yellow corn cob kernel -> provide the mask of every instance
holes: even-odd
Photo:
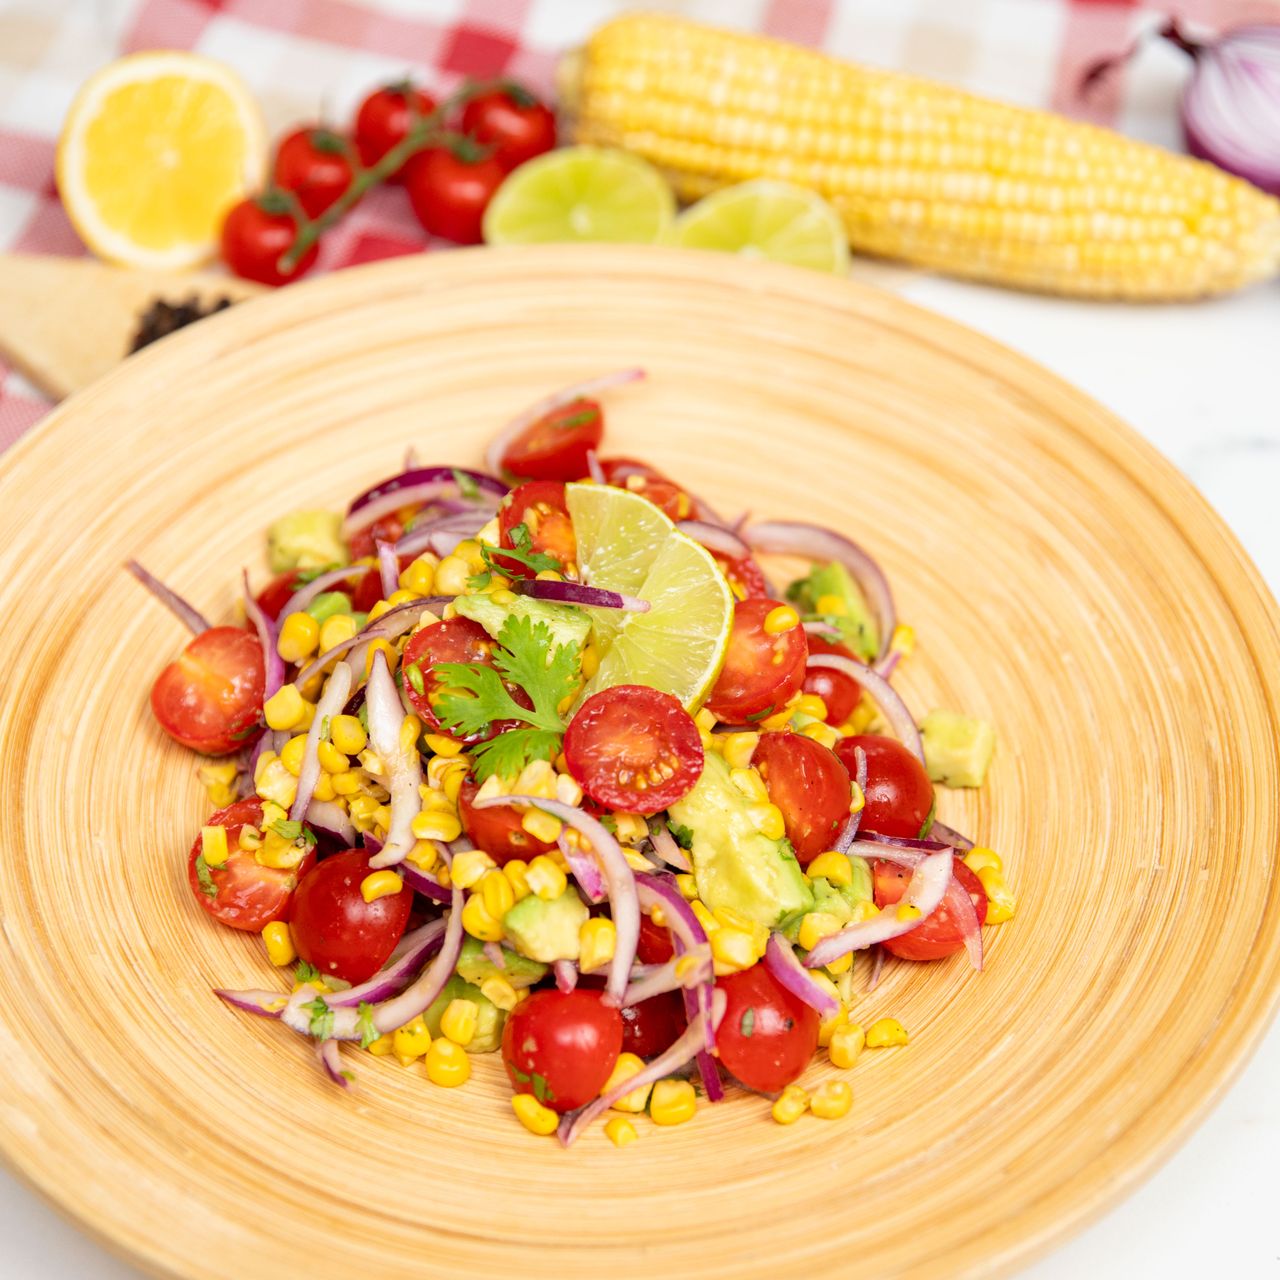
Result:
[[[785,820],[779,807],[773,804],[753,806],[750,816],[757,830],[769,839],[780,840],[785,837]]]
[[[497,865],[494,861],[484,850],[468,850],[455,855],[451,867],[451,882],[461,889],[470,889],[477,885],[483,876]]]
[[[386,773],[386,767],[381,757],[371,749],[367,749],[360,753],[359,762],[366,772],[376,778],[382,778]]]
[[[831,884],[837,886],[846,886],[852,884],[853,870],[847,855],[831,850],[819,855],[811,861],[805,869],[810,878],[825,878]]]
[[[418,594],[411,590],[403,589],[398,589],[386,598],[386,603],[389,609],[393,609],[402,605],[411,603],[416,599],[420,598]]]
[[[241,828],[237,838],[237,844],[240,849],[247,851],[255,851],[262,846],[263,834],[257,827],[247,824]]]
[[[353,638],[359,629],[359,625],[351,615],[339,613],[331,616],[319,627],[319,647],[322,654],[337,646]],[[299,616],[295,614],[290,617]]]
[[[852,969],[853,959],[852,953],[848,953],[837,958],[825,966],[827,973],[837,976],[850,971]]]
[[[259,865],[279,869],[291,869],[299,865],[306,855],[307,847],[301,842],[287,839],[272,831],[267,831],[264,835],[262,846],[255,852],[254,856]]]
[[[376,1056],[388,1056],[394,1051],[394,1036],[389,1032],[378,1037],[367,1046],[369,1052]]]
[[[762,626],[765,634],[773,636],[785,633],[793,630],[800,625],[800,618],[795,609],[789,605],[778,605],[765,616]]]
[[[896,908],[896,915],[898,920],[903,921],[915,920],[921,918],[922,914],[920,908],[910,903],[903,902],[898,904]]]
[[[307,735],[296,735],[288,740],[281,749],[279,759],[284,766],[295,778],[300,774],[307,743]]]
[[[828,1043],[828,1054],[832,1065],[844,1069],[852,1067],[863,1049],[865,1042],[865,1035],[859,1024],[846,1024],[834,1028]]]
[[[875,917],[880,914],[880,910],[875,904],[873,900],[863,900],[853,906],[850,923],[858,923]]]
[[[848,604],[842,596],[834,594],[826,594],[817,598],[814,607],[816,612],[825,615],[837,617],[847,616],[848,610]]]
[[[486,998],[498,1008],[508,1012],[518,1003],[519,996],[516,990],[506,978],[496,975],[487,979],[480,984],[480,991]]]
[[[616,838],[623,844],[637,844],[646,839],[648,835],[648,827],[644,818],[638,814],[630,813],[616,813],[615,817],[616,823]]]
[[[441,560],[434,573],[434,593],[443,596],[458,596],[466,593],[468,580],[475,573],[463,558],[454,553]]]
[[[535,839],[547,843],[554,842],[560,834],[563,825],[560,819],[540,810],[530,809],[521,816],[521,828]]]
[[[532,1133],[539,1136],[549,1136],[556,1132],[559,1122],[558,1114],[544,1105],[532,1094],[517,1094],[512,1097],[512,1107],[521,1124]]]
[[[616,1147],[621,1148],[635,1141],[638,1136],[637,1132],[632,1122],[623,1115],[611,1117],[604,1125],[604,1132],[611,1143]]]
[[[531,892],[527,879],[528,863],[521,859],[512,859],[502,865],[501,872],[507,879],[510,885],[514,900],[518,902],[528,896]]]
[[[579,931],[580,952],[579,959],[580,971],[591,972],[604,967],[612,960],[616,946],[616,929],[613,921],[605,917],[594,917],[585,921]]]
[[[550,761],[540,759],[529,762],[521,771],[512,788],[512,794],[520,794],[533,795],[548,799],[554,798],[556,773]]]
[[[383,897],[400,893],[403,888],[403,881],[397,873],[388,869],[371,872],[362,879],[360,887],[361,896],[366,903],[371,903]]]
[[[281,626],[277,642],[277,653],[289,664],[300,664],[315,652],[321,637],[321,626],[307,613],[300,611],[288,615]]]
[[[279,921],[267,924],[262,931],[262,936],[270,963],[275,966],[282,967],[293,963],[298,958],[288,925]]]
[[[452,804],[442,790],[434,790],[424,785],[419,788],[420,793],[423,803],[423,809],[429,812],[456,815],[456,806]]]
[[[470,934],[483,942],[494,941],[501,941],[504,935],[500,919],[495,919],[489,912],[481,895],[473,892],[467,899],[463,909],[462,921],[464,929]]]
[[[825,721],[828,711],[825,701],[816,694],[807,693],[801,695],[796,701],[794,713],[801,714]]]
[[[842,1007],[838,1012],[819,1024],[818,1046],[824,1048],[829,1046],[836,1032],[840,1029],[848,1025],[848,1014],[846,1009]]]
[[[262,821],[261,825],[264,830],[268,829],[277,822],[288,820],[288,806],[268,800],[263,804]]]
[[[858,813],[862,811],[865,806],[865,795],[860,785],[855,779],[851,779],[851,795],[849,809],[850,814]]]
[[[515,895],[511,882],[500,869],[495,869],[485,873],[476,887],[484,902],[486,910],[496,920],[500,920],[515,903]]]
[[[675,960],[675,975],[683,982],[691,976],[692,972],[700,966],[701,962],[697,956],[691,953],[686,953]]]
[[[198,767],[198,775],[201,781],[207,785],[219,784],[230,785],[235,781],[239,769],[237,764],[233,759],[223,761],[211,761],[203,763]]]
[[[350,797],[358,794],[361,789],[361,780],[358,774],[352,771],[332,775],[331,784],[337,797]]]
[[[447,757],[456,757],[462,752],[462,744],[454,739],[444,735],[430,734],[425,736],[424,741],[426,745],[435,755]]]
[[[201,851],[205,861],[211,867],[221,867],[225,865],[229,856],[226,827],[212,825],[203,827],[201,833]]]
[[[600,658],[599,653],[594,645],[588,644],[583,648],[580,663],[581,674],[584,680],[589,680],[598,672]]]
[[[491,774],[479,787],[474,798],[474,802],[480,802],[494,800],[501,798],[512,793],[508,784],[498,774]]]
[[[733,771],[747,770],[759,741],[760,735],[754,732],[744,731],[718,736],[719,746],[726,762]]]
[[[371,673],[376,658],[379,653],[383,655],[389,672],[395,672],[398,659],[398,655],[393,644],[385,639],[379,638],[369,642],[366,652],[364,668],[366,677]]]
[[[758,958],[763,955],[768,943],[770,931],[767,925],[751,919],[727,906],[715,908],[714,915],[720,925],[747,933],[750,937]]]
[[[497,587],[495,590],[491,585],[490,595],[494,602],[505,607],[513,604],[516,599],[515,593],[504,587]]]
[[[436,870],[435,877],[438,884],[443,888],[447,889],[451,887],[451,873],[449,865],[442,865]]]
[[[723,976],[752,967],[760,957],[750,933],[731,927],[722,927],[711,934],[710,940],[716,976]]]
[[[709,710],[704,706],[694,716],[696,726],[704,733],[711,733],[717,722],[717,717]]]
[[[1225,292],[1273,275],[1280,257],[1280,203],[1221,170],[1062,116],[1004,105],[928,80],[862,67],[775,40],[701,26],[667,14],[626,14],[597,28],[561,86],[561,101],[574,120],[574,141],[634,151],[667,173],[684,203],[733,182],[761,178],[809,182],[834,205],[855,251],[1015,287],[1098,298],[1175,299]]]
[[[239,796],[234,787],[224,784],[213,784],[206,788],[206,793],[211,804],[219,809],[230,806]]]
[[[659,927],[666,927],[666,920],[663,908],[660,903],[654,903],[649,912],[650,917],[655,925]]]
[[[809,1096],[806,1090],[794,1083],[786,1086],[774,1103],[771,1112],[773,1118],[778,1124],[788,1125],[794,1123],[805,1113],[809,1105]]]
[[[378,804],[377,800],[371,795],[364,794],[354,796],[349,803],[348,811],[354,825],[361,830],[367,830],[373,823]]]
[[[336,799],[337,793],[335,788],[333,775],[322,772],[317,779],[313,792],[313,799],[329,802]]]
[[[349,758],[330,742],[322,740],[318,747],[318,760],[323,771],[330,774],[339,774],[348,770],[350,763]]]
[[[681,895],[686,901],[690,901],[697,897],[697,887],[695,877],[689,873],[682,873],[676,875],[676,884]]]
[[[696,1095],[692,1085],[688,1080],[664,1079],[656,1082],[652,1090],[649,1110],[651,1118],[658,1125],[668,1126],[683,1123],[692,1118],[696,1110]]]
[[[443,1034],[456,1044],[465,1048],[474,1038],[478,1017],[478,1009],[474,1001],[454,998],[446,1007],[441,1017],[440,1029]]]
[[[750,801],[764,805],[769,804],[770,798],[763,779],[758,771],[753,768],[730,768],[730,779],[737,790]]]
[[[810,1100],[810,1111],[816,1116],[826,1119],[836,1119],[844,1117],[851,1109],[853,1098],[851,1086],[845,1081],[839,1080],[825,1081],[814,1093]]]
[[[1003,872],[1003,864],[1001,859],[995,851],[989,848],[981,846],[975,846],[965,854],[963,860],[965,865],[977,875],[984,869],[993,869],[999,872]]]
[[[432,871],[438,863],[440,856],[440,848],[435,842],[418,840],[406,855],[406,860],[415,867],[426,872]]]
[[[374,815],[375,827],[379,827],[385,830],[389,828],[391,821],[391,811],[389,805],[385,804],[379,804]]]
[[[547,855],[538,855],[530,862],[526,875],[526,881],[529,888],[538,898],[545,900],[554,900],[563,894],[567,886],[567,879],[564,872]]]
[[[622,851],[625,859],[633,871],[639,871],[647,873],[651,873],[653,869],[653,864],[637,847],[624,845]]]
[[[393,1033],[393,1052],[403,1066],[407,1066],[427,1052],[432,1042],[432,1038],[422,1016],[419,1015]]]
[[[619,1054],[613,1070],[600,1091],[602,1095],[609,1093],[645,1068],[645,1062],[634,1053],[624,1052]],[[644,1085],[620,1097],[612,1105],[612,1109],[622,1112],[638,1114],[643,1112],[648,1102],[652,1085]]]
[[[416,749],[418,739],[422,732],[422,723],[416,715],[407,714],[402,722],[399,737],[399,744],[402,753],[408,755]]]
[[[428,791],[433,790],[442,791],[446,773],[452,770],[459,770],[465,773],[467,766],[466,762],[459,759],[434,755],[426,762],[425,771],[425,780],[420,789],[421,793],[425,799]]]
[[[690,899],[690,907],[702,926],[705,932],[710,936],[721,927],[719,922],[700,899]]]
[[[367,620],[370,622],[376,621],[390,611],[394,607],[390,600],[378,600],[370,608],[367,615]]]
[[[268,727],[277,731],[287,731],[296,727],[305,716],[304,701],[295,684],[289,683],[284,685],[263,704],[263,713]]]
[[[433,595],[436,568],[439,563],[438,558],[429,552],[419,556],[399,574],[399,583],[400,587],[421,597]]]
[[[906,1030],[898,1020],[891,1018],[883,1018],[872,1024],[865,1034],[865,1046],[869,1048],[877,1048],[897,1046],[907,1044],[909,1038]]]
[[[423,811],[414,817],[411,827],[415,839],[424,840],[433,840],[445,843],[458,839],[462,832],[461,823],[457,816],[449,813]]]
[[[561,803],[576,807],[581,804],[583,796],[582,788],[575,779],[566,773],[556,773],[554,798]]]
[[[1001,924],[1012,917],[1016,910],[1016,897],[1010,889],[1002,873],[993,867],[987,867],[976,872],[988,899],[987,924]]]
[[[800,733],[828,748],[834,750],[842,737],[836,728],[819,721],[815,721],[805,725],[800,729]]]
[[[839,932],[843,926],[840,920],[829,912],[809,912],[802,918],[798,936],[799,945],[807,951],[812,949],[824,938]]]
[[[916,642],[916,634],[914,628],[907,624],[897,624],[893,630],[889,647],[891,652],[897,652],[905,658],[913,654]]]
[[[433,1083],[445,1087],[456,1087],[465,1083],[471,1076],[471,1061],[465,1050],[446,1037],[440,1037],[432,1041],[426,1055],[425,1062],[426,1074]]]
[[[473,573],[479,573],[486,569],[479,542],[476,538],[462,540],[454,550],[453,554],[463,559]]]

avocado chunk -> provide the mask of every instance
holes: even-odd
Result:
[[[872,879],[869,865],[861,857],[850,857],[850,862],[854,872],[854,879],[849,886],[836,886],[823,877],[816,877],[811,882],[814,903],[807,910],[793,913],[780,922],[780,929],[793,944],[797,942],[804,915],[811,911],[831,915],[843,926],[854,920],[855,908],[862,902],[872,900]]]
[[[863,857],[851,855],[849,859],[854,878],[848,886],[839,886],[839,892],[852,907],[873,900],[873,875],[869,862]]]
[[[928,714],[920,725],[928,775],[933,782],[950,787],[978,787],[982,785],[995,748],[995,731],[987,721],[935,708]]]
[[[294,512],[275,521],[268,529],[268,561],[272,572],[279,574],[295,569],[320,569],[349,563],[349,554],[341,536],[342,518],[335,512],[314,510]]]
[[[424,1021],[433,1038],[441,1034],[440,1025],[443,1014],[453,999],[466,999],[477,1006],[477,1023],[471,1042],[465,1047],[466,1052],[475,1054],[492,1052],[500,1046],[506,1014],[485,997],[479,989],[455,974],[449,980],[439,995],[423,1014]]]
[[[468,935],[464,940],[456,971],[466,981],[478,987],[491,978],[500,977],[506,980],[513,988],[520,989],[532,986],[546,974],[547,966],[506,947],[501,948],[504,964],[501,968],[492,962],[486,954],[482,943],[477,939]]]
[[[814,567],[808,576],[791,583],[786,592],[788,599],[800,606],[804,613],[817,614],[838,628],[842,642],[849,646],[863,661],[870,662],[878,656],[880,641],[878,626],[869,609],[862,591],[842,563],[833,562]],[[833,597],[843,604],[840,612],[826,612],[818,606],[824,597]]]
[[[527,958],[545,964],[560,960],[577,960],[579,953],[579,932],[590,913],[573,887],[569,886],[557,899],[545,900],[531,894],[515,904],[503,917],[503,927],[511,943]]]
[[[479,623],[493,639],[497,640],[508,617],[527,617],[534,623],[545,622],[551,633],[551,649],[567,646],[576,651],[584,646],[591,626],[590,619],[584,611],[574,606],[551,603],[517,595],[510,604],[497,603],[489,593],[459,596],[455,601],[456,613]]]
[[[788,840],[773,840],[756,830],[747,798],[731,783],[729,766],[721,756],[708,751],[701,776],[692,790],[669,810],[671,824],[689,829],[692,837],[690,851],[699,896],[709,909],[728,908],[747,918],[771,926],[793,914],[812,910],[813,896]]]

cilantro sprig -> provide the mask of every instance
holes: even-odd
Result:
[[[495,556],[507,563],[516,562],[535,573],[550,570],[559,571],[564,567],[557,558],[546,553],[533,551],[533,537],[527,525],[522,522],[512,527],[508,535],[512,545],[508,548],[494,548],[484,543],[480,544],[481,555],[489,574],[477,575],[485,578],[494,573],[503,574],[503,563],[495,563]]]

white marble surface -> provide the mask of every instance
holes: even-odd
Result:
[[[948,314],[1035,358],[1111,407],[1172,459],[1204,492],[1238,534],[1275,591],[1280,589],[1280,526],[1275,513],[1280,487],[1280,429],[1276,286],[1208,305],[1144,308],[1081,304],[1016,295],[863,264],[854,273]],[[1280,1146],[1280,1026],[1276,1026],[1227,1096],[1185,1146],[1137,1193],[1090,1228],[1024,1272],[1025,1280],[1126,1280],[1223,1274],[1249,1279],[1280,1274],[1280,1220],[1275,1212],[1276,1152]],[[138,1272],[106,1254],[0,1170],[0,1277],[10,1280],[136,1280]]]

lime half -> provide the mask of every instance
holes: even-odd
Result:
[[[675,204],[671,189],[655,168],[637,156],[618,150],[581,146],[552,151],[523,164],[506,178],[486,210],[483,225],[485,242],[494,245],[567,242],[655,243],[663,238],[673,221]]]
[[[695,203],[677,219],[668,236],[670,242],[682,247],[725,251],[833,273],[848,272],[850,257],[845,229],[834,208],[815,192],[788,183],[758,179],[722,189]]]

